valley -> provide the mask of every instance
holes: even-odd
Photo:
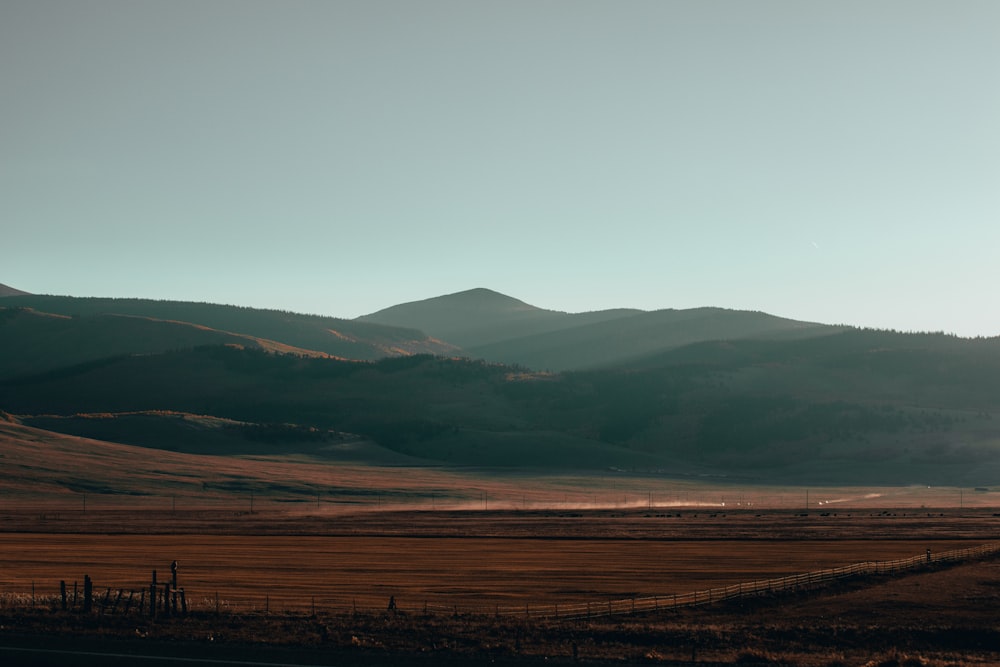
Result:
[[[557,313],[485,290],[471,290],[348,320],[207,304],[37,296],[12,291],[0,301],[0,621],[5,651],[55,635],[62,646],[157,651],[167,644],[181,657],[237,655],[249,647],[309,664],[335,656],[339,665],[438,658],[469,665],[482,659],[626,664],[985,665],[996,659],[994,619],[981,611],[997,604],[997,555],[966,556],[955,562],[922,560],[995,543],[1000,499],[1000,341],[836,327],[723,309]],[[116,608],[88,614],[58,608],[58,582],[92,576],[96,586],[134,598],[155,568],[164,571],[176,560],[191,607],[186,617],[142,619]],[[802,588],[758,584],[861,563],[904,562],[919,568],[879,570]],[[695,607],[659,608],[659,600],[736,585],[751,594]],[[589,617],[595,608],[619,609],[615,616]],[[654,610],[628,608],[653,596]],[[586,608],[586,618],[553,612]]]

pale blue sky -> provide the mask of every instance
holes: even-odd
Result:
[[[0,283],[37,293],[199,300],[353,317],[398,303],[483,286],[547,308],[576,311],[622,306],[648,309],[710,305],[763,311],[798,319],[910,330],[941,330],[967,335],[1000,335],[1000,310],[994,304],[1000,266],[1000,1],[873,0],[454,1],[0,0]]]

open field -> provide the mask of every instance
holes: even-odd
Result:
[[[0,645],[17,639],[44,645],[128,637],[161,652],[160,638],[187,654],[229,658],[246,647],[281,644],[307,652],[274,661],[303,664],[399,664],[423,655],[463,662],[557,660],[603,663],[864,665],[999,665],[1000,562],[995,558],[949,567],[934,564],[902,576],[872,575],[796,592],[770,592],[748,599],[649,614],[558,621],[532,616],[532,607],[685,593],[874,560],[882,561],[996,542],[1000,534],[1000,494],[996,489],[932,488],[926,486],[833,488],[761,486],[749,480],[722,480],[609,470],[599,473],[553,475],[407,466],[375,467],[341,459],[299,456],[218,457],[146,450],[8,425],[0,437]],[[166,581],[174,559],[193,614],[183,619],[58,611],[59,582],[94,581],[95,592],[147,589],[152,568]],[[385,611],[391,595],[399,606],[395,613]]]
[[[940,665],[997,665],[1000,634],[995,612],[1000,604],[1000,562],[995,558],[947,567],[931,566],[898,576],[878,575],[795,592],[774,593],[702,607],[631,616],[555,621],[531,617],[531,605],[605,600],[695,590],[871,560],[899,558],[995,541],[999,519],[992,511],[890,512],[882,510],[828,515],[763,512],[652,514],[646,511],[502,512],[498,511],[375,512],[315,517],[269,512],[236,515],[221,513],[90,512],[72,517],[84,533],[0,532],[0,644],[28,642],[39,632],[49,636],[44,645],[76,646],[87,637],[104,637],[99,650],[115,650],[118,641],[131,637],[130,650],[161,651],[156,639],[170,639],[166,650],[189,656],[233,657],[250,645],[297,647],[294,654],[276,653],[274,660],[302,664],[415,664],[433,656],[461,664],[542,660],[604,664],[653,664]],[[99,595],[107,588],[141,590],[157,567],[160,582],[167,580],[171,559],[179,562],[179,582],[190,600],[191,616],[171,619],[58,612],[58,580],[71,584],[90,574]],[[386,613],[388,596],[396,597],[398,611]],[[496,608],[525,610],[497,617]],[[227,519],[230,527],[223,535],[215,530]],[[2,515],[5,528],[16,514]]]
[[[753,480],[671,475],[669,471],[643,472],[612,470],[554,474],[493,469],[366,465],[350,458],[362,455],[369,443],[347,441],[325,456],[221,456],[162,451],[71,436],[9,423],[0,424],[0,512],[10,510],[40,516],[67,516],[87,510],[144,510],[244,512],[267,510],[306,515],[354,514],[361,510],[544,510],[585,511],[601,509],[670,511],[805,510],[837,513],[851,510],[1000,507],[1000,487],[929,487],[925,485],[834,487],[800,487],[758,483]]]
[[[487,614],[497,606],[552,605],[670,595],[836,567],[862,561],[895,559],[921,554],[928,545],[940,551],[978,545],[965,541],[790,541],[784,540],[653,541],[635,540],[456,538],[156,535],[109,535],[105,536],[0,534],[0,587],[8,591],[58,593],[60,579],[81,582],[87,573],[98,587],[139,591],[149,584],[150,570],[158,567],[161,580],[166,579],[171,559],[180,562],[180,581],[193,605],[213,609],[217,592],[226,608],[307,611],[315,605],[330,611],[347,611],[355,604],[366,610],[383,609],[392,595],[402,609],[419,610],[425,605]]]
[[[198,664],[197,659],[251,662],[255,664],[369,665],[587,664],[598,665],[799,665],[803,667],[906,667],[984,666],[1000,664],[1000,635],[995,612],[1000,601],[1000,562],[994,559],[944,568],[927,568],[905,576],[865,578],[828,587],[653,614],[571,621],[417,612],[380,613],[254,614],[206,613],[152,620],[134,616],[102,616],[0,607],[0,652],[11,646],[101,653],[95,662],[40,661],[29,664],[160,664],[176,655],[186,664]],[[153,662],[143,663],[124,655],[158,655]],[[109,654],[124,656],[110,662]]]

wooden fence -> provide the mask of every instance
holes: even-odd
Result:
[[[1000,553],[1000,543],[990,543],[976,547],[952,550],[884,561],[865,561],[845,566],[735,584],[686,593],[560,604],[523,604],[512,606],[477,607],[420,603],[397,604],[393,598],[390,608],[413,613],[448,615],[471,614],[538,619],[583,619],[663,611],[821,586],[837,581],[861,576],[897,574],[936,564],[944,564],[986,557]],[[305,601],[277,594],[242,598],[221,597],[217,592],[194,600],[188,598],[174,576],[169,583],[157,584],[155,570],[150,583],[140,588],[105,586],[103,592],[91,593],[94,585],[85,575],[83,591],[74,582],[71,590],[63,581],[58,595],[36,595],[33,583],[30,595],[26,592],[0,594],[0,608],[33,608],[116,615],[134,614],[156,616],[186,614],[189,610],[200,613],[260,614],[283,613],[293,609],[300,612],[334,611],[335,606],[346,612],[387,611],[386,599],[375,594],[346,608],[343,604],[315,598]]]
[[[499,613],[510,615],[514,614],[540,618],[578,619],[656,611],[703,605],[729,600],[752,597],[771,593],[819,586],[839,580],[866,575],[895,574],[938,563],[948,563],[984,557],[1000,552],[1000,543],[992,543],[977,547],[953,550],[934,554],[929,551],[923,555],[886,561],[867,561],[845,566],[774,578],[740,583],[688,593],[558,605],[540,605],[501,609]]]
[[[102,592],[100,588],[96,589],[90,575],[84,575],[82,586],[79,581],[73,581],[71,585],[65,580],[60,581],[58,595],[38,595],[33,581],[31,587],[31,593],[0,593],[0,608],[37,608],[107,615],[147,615],[152,618],[159,616],[184,615],[188,614],[188,604],[185,590],[177,585],[176,566],[174,562],[170,581],[157,583],[157,572],[153,569],[150,584],[119,586],[107,586]]]

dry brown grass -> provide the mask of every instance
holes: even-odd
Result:
[[[585,664],[756,665],[800,665],[804,667],[920,665],[926,667],[1000,665],[1000,630],[996,623],[1000,563],[995,560],[926,570],[902,577],[883,577],[840,584],[829,589],[805,591],[656,614],[557,622],[533,618],[401,611],[397,613],[231,614],[200,613],[184,618],[150,620],[134,616],[90,616],[0,608],[1,636],[45,634],[45,646],[61,641],[75,646],[81,637],[103,637],[102,651],[111,648],[105,641],[111,636],[139,641],[130,645],[136,650],[231,658],[244,655],[252,659],[301,664],[320,658],[335,664],[425,664],[447,659],[453,664],[537,662],[580,662]],[[285,646],[284,652],[268,653],[264,646]]]
[[[0,421],[0,496],[3,508],[37,508],[40,513],[67,512],[86,508],[107,510],[227,508],[236,511],[248,510],[254,493],[254,509],[298,510],[301,514],[355,512],[359,509],[481,509],[586,511],[596,509],[716,512],[790,510],[809,510],[833,514],[885,509],[914,511],[945,507],[983,508],[1000,506],[1000,491],[979,492],[950,488],[907,487],[805,488],[714,482],[656,474],[640,474],[612,471],[571,474],[529,474],[510,471],[364,465],[353,460],[364,452],[364,442],[343,443],[343,451],[331,450],[329,459],[300,456],[210,456],[155,450],[65,435]]]
[[[4,591],[24,593],[32,588],[54,595],[61,580],[82,582],[85,573],[101,588],[141,590],[157,567],[162,581],[172,560],[181,563],[181,583],[196,604],[213,606],[217,593],[230,609],[263,608],[267,597],[271,610],[352,609],[355,604],[366,610],[384,609],[390,596],[394,596],[401,608],[417,612],[426,603],[434,607],[489,614],[497,607],[523,609],[527,606],[594,602],[597,609],[606,600],[679,594],[871,560],[887,560],[922,554],[927,541],[657,541],[602,539],[447,538],[206,535],[100,535],[0,534],[0,585]],[[966,541],[939,541],[933,546],[940,550],[970,546]]]
[[[719,664],[791,664],[812,667],[867,664],[990,665],[1000,659],[995,609],[1000,608],[1000,562],[993,560],[836,584],[824,589],[779,594],[657,614],[556,622],[530,616],[530,604],[688,590],[874,558],[891,558],[981,542],[995,530],[996,519],[987,511],[937,519],[859,515],[850,518],[742,515],[671,518],[604,510],[580,515],[490,512],[372,513],[326,519],[329,529],[368,530],[366,535],[288,535],[276,529],[287,522],[277,513],[232,518],[247,533],[270,526],[273,534],[141,534],[156,525],[145,512],[116,515],[125,534],[0,533],[0,569],[4,591],[21,590],[20,607],[0,609],[0,624],[27,634],[125,636],[192,642],[188,650],[204,655],[205,647],[262,643],[321,648],[324,655],[391,654],[395,664],[416,653],[485,660],[551,657],[585,662],[689,664],[692,659]],[[190,618],[152,621],[131,615],[88,618],[28,607],[31,584],[54,605],[59,579],[94,578],[96,588],[144,586],[154,566],[163,582],[174,557],[194,612]],[[779,531],[824,524],[840,538],[816,540],[809,529],[776,540],[766,535],[770,523]],[[650,531],[650,525],[697,533],[698,539],[635,537]],[[494,537],[434,537],[448,525],[466,531],[473,525]],[[888,524],[908,527],[909,539],[878,538]],[[495,605],[525,605],[528,613],[496,618]],[[556,530],[561,538],[522,535],[532,527],[541,532]],[[389,596],[394,595],[401,609],[391,615],[384,610]],[[731,539],[730,530],[746,534],[756,528],[756,539]],[[220,593],[219,617],[215,612],[215,590]],[[87,514],[100,525],[108,517]]]
[[[896,577],[877,577],[816,590],[643,616],[556,622],[531,617],[530,605],[680,593],[869,560],[885,560],[995,541],[994,493],[966,493],[958,510],[955,489],[810,489],[811,511],[803,512],[803,489],[739,488],[640,475],[539,477],[482,475],[474,471],[370,467],[310,459],[199,457],[96,442],[5,424],[0,429],[4,465],[0,470],[0,601],[18,604],[0,609],[3,632],[142,637],[192,642],[198,652],[208,645],[262,642],[321,647],[323,651],[378,651],[397,656],[421,652],[483,659],[553,656],[568,660],[684,664],[694,659],[724,664],[875,665],[1000,665],[996,609],[1000,608],[1000,563],[994,560]],[[164,582],[174,559],[195,614],[187,619],[89,618],[50,611],[61,579],[71,584],[91,575],[98,590],[145,587],[153,567]],[[87,508],[64,484],[73,477],[144,495],[86,494]],[[240,490],[205,492],[204,484],[235,482],[283,487],[256,495],[254,512]],[[512,617],[496,618],[497,606],[527,610]],[[384,612],[390,594],[401,608],[394,615]],[[45,603],[30,611],[31,587]],[[310,498],[308,490],[340,490]],[[818,508],[818,499],[839,501]]]

